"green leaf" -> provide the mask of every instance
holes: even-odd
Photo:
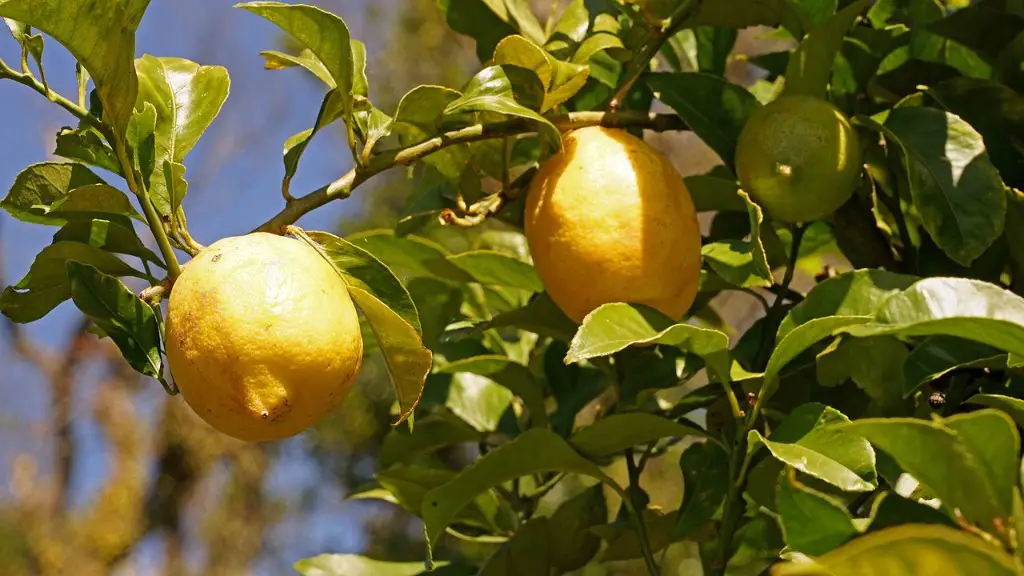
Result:
[[[729,179],[708,174],[704,175],[695,175],[684,178],[684,182],[698,212],[744,212],[748,210],[748,204],[739,194],[739,186],[735,179]]]
[[[66,272],[70,286],[70,294],[76,306],[115,343],[125,359],[137,372],[159,379],[162,374],[162,361],[160,353],[160,330],[154,310],[139,298],[116,278],[103,273],[93,266],[68,260]]]
[[[674,346],[702,357],[715,377],[727,383],[729,376],[728,336],[719,331],[701,328],[685,324],[673,324],[671,320],[651,308],[621,303],[604,304],[587,315],[572,341],[565,360],[567,364],[616,353],[632,345],[661,344]]]
[[[142,175],[143,183],[148,189],[156,164],[156,139],[155,132],[157,120],[157,114],[155,106],[151,103],[145,101],[139,110],[135,110],[129,121],[125,136],[125,141],[129,149],[130,158],[134,171]]]
[[[683,498],[673,530],[673,541],[690,535],[712,518],[725,500],[730,482],[729,471],[729,457],[720,445],[711,442],[691,444],[680,456],[679,464],[683,478]]]
[[[557,40],[563,37],[577,43],[583,42],[590,26],[590,15],[584,0],[570,0],[569,4],[565,7],[554,27],[548,46],[550,47],[551,41]]]
[[[456,90],[442,86],[425,85],[414,88],[403,96],[398,106],[394,119],[395,124],[406,124],[420,128],[426,132],[432,133],[436,132],[438,122],[449,104],[460,97],[461,93]]]
[[[72,163],[43,162],[28,167],[18,174],[7,196],[0,200],[0,206],[12,216],[20,220],[31,223],[60,226],[67,222],[66,218],[48,214],[50,207],[64,198],[74,189],[95,184],[103,184],[103,180],[83,165]]]
[[[813,556],[825,554],[860,534],[851,516],[844,506],[826,495],[816,491],[798,482],[794,470],[790,468],[783,476],[777,487],[775,500],[785,541],[790,548],[796,551]]]
[[[1000,363],[1005,367],[1006,363],[1005,354],[994,348],[974,341],[951,336],[940,335],[927,338],[910,353],[903,368],[903,396],[909,396],[926,383],[941,377],[956,369],[982,365],[987,366]]]
[[[1018,425],[1024,425],[1024,400],[1008,396],[992,394],[976,394],[967,400],[967,403],[990,407],[1001,410],[1011,417]]]
[[[333,88],[336,84],[325,66],[313,53],[310,49],[305,48],[297,55],[288,54],[283,52],[272,50],[263,51],[259,54],[265,58],[264,68],[268,70],[275,70],[298,66],[307,70],[326,85]]]
[[[292,567],[303,576],[414,576],[424,571],[424,565],[422,561],[412,562],[388,562],[352,554],[323,554],[297,561]],[[444,566],[447,562],[439,562],[436,566]]]
[[[353,109],[353,57],[349,29],[341,18],[329,12],[313,6],[303,5],[291,5],[279,2],[260,1],[235,5],[260,16],[278,26],[311,51],[324,66],[338,91],[341,107],[346,121],[352,117]]]
[[[40,205],[32,207],[37,210],[45,210],[47,216],[69,221],[92,218],[98,216],[133,218],[142,222],[142,216],[138,214],[124,193],[106,184],[91,184],[72,189],[68,194],[56,200],[48,206]]]
[[[978,2],[951,13],[947,17],[934,21],[927,26],[927,31],[957,42],[977,52],[993,63],[998,60],[1005,50],[1019,35],[1024,28],[1024,14],[1019,5],[1012,9],[1009,2],[995,0],[985,2]]]
[[[135,47],[135,33],[149,0],[0,0],[0,15],[29,25],[48,34],[67,48],[79,63],[89,71],[103,105],[104,115],[119,136],[125,131],[135,103],[138,85],[133,62]]]
[[[332,89],[324,96],[315,121],[313,127],[295,134],[287,139],[283,146],[283,158],[285,169],[282,185],[282,189],[287,191],[290,187],[290,183],[296,172],[301,158],[312,139],[320,130],[337,120],[342,113],[342,94],[336,89]]]
[[[524,35],[536,44],[541,45],[546,41],[546,35],[533,12],[529,0],[504,0],[511,21],[515,22],[518,30]],[[501,0],[484,0],[490,2],[497,2]]]
[[[740,29],[755,26],[765,26],[774,27],[779,24],[783,0],[719,0],[699,3],[696,13],[686,20],[685,28],[690,28],[700,26],[713,26]]]
[[[979,281],[959,278],[927,278],[916,283],[908,289],[886,301],[870,324],[860,327],[851,327],[845,331],[857,336],[881,335],[922,336],[945,335],[969,339],[1015,354],[1024,354],[1024,299],[994,285]]]
[[[763,404],[775,393],[779,384],[779,375],[784,367],[803,352],[821,340],[842,330],[860,324],[865,324],[871,320],[871,316],[828,316],[809,320],[790,330],[783,336],[777,339],[778,344],[770,357],[764,372],[762,389],[759,393],[758,403]]]
[[[536,428],[525,432],[512,441],[490,452],[459,473],[455,479],[427,493],[423,502],[421,515],[424,520],[426,538],[429,546],[433,546],[456,513],[480,493],[504,482],[523,476],[545,472],[571,472],[593,477],[607,484],[623,496],[622,490],[595,465],[579,455],[558,435],[546,429]]]
[[[884,492],[876,501],[872,508],[869,531],[876,531],[904,524],[939,524],[952,527],[957,527],[950,517],[926,504],[914,499],[904,497],[894,492]]]
[[[588,529],[607,522],[607,503],[600,483],[593,486],[585,490],[561,504],[551,517],[551,537],[550,558],[552,566],[564,573],[581,569],[595,556],[600,546],[600,539]]]
[[[980,574],[995,576],[1010,576],[1017,573],[1013,558],[1004,552],[981,539],[964,531],[944,526],[909,524],[870,533],[855,539],[843,546],[815,559],[813,566],[803,562],[792,562],[775,566],[772,576],[789,576],[826,573],[835,576],[861,576],[868,574],[880,576],[935,573],[937,569],[947,576],[969,576]]]
[[[534,268],[530,265],[502,252],[483,250],[475,250],[452,255],[447,260],[465,272],[480,284],[513,287],[535,292],[542,292],[544,287]]]
[[[817,372],[821,383],[831,380],[832,385],[839,385],[847,378],[851,378],[874,402],[884,409],[898,409],[904,396],[904,391],[902,386],[904,367],[909,355],[905,345],[892,335],[872,338],[843,338],[835,351],[818,357]],[[823,372],[832,374],[827,380],[822,378]]]
[[[415,459],[419,455],[433,452],[451,445],[482,441],[483,435],[459,419],[452,417],[430,417],[417,420],[414,431],[401,427],[393,427],[384,438],[378,458],[379,469],[386,469],[398,462]]]
[[[857,316],[872,317],[888,298],[912,285],[917,279],[916,277],[898,274],[881,270],[857,270],[832,277],[814,287],[800,304],[791,309],[779,327],[778,338],[781,342],[794,328],[811,320],[831,316]]]
[[[747,120],[760,106],[755,97],[742,87],[718,76],[702,73],[676,73],[672,74],[653,74],[647,77],[647,83],[660,100],[677,112],[691,130],[716,152],[726,165],[733,166],[736,144],[740,133]]]
[[[93,266],[101,272],[116,276],[131,276],[146,278],[146,276],[111,254],[85,244],[58,241],[46,247],[37,255],[26,276],[13,286],[5,288],[0,298],[0,311],[14,322],[23,323],[31,322],[43,317],[59,304],[71,297],[71,288],[66,265],[69,261],[79,262]]]
[[[672,420],[651,414],[636,412],[613,414],[577,431],[569,441],[579,453],[593,460],[607,458],[621,453],[628,448],[668,437],[678,437],[693,436],[708,437],[707,432],[696,427],[684,425]]]
[[[516,29],[508,22],[508,12],[502,0],[438,0],[438,6],[444,14],[446,22],[453,31],[472,37],[476,42],[478,57],[482,63],[490,59],[498,42],[505,37],[515,33]]]
[[[571,340],[577,329],[577,324],[566,316],[550,298],[546,292],[534,295],[525,306],[501,313],[491,319],[476,326],[474,331],[481,332],[488,329],[497,329],[507,327],[513,327],[547,337],[567,342]]]
[[[492,113],[507,117],[521,118],[537,124],[539,135],[555,150],[560,149],[561,137],[559,131],[552,123],[536,112],[519,104],[514,97],[511,83],[504,69],[500,66],[490,66],[480,71],[467,85],[462,96],[448,104],[444,111],[444,116],[448,117],[471,113]]]
[[[960,117],[983,136],[987,153],[1006,183],[1017,188],[1024,188],[1024,151],[1019,143],[1024,141],[1024,96],[1003,84],[992,81],[966,77],[956,77],[930,86],[927,92],[944,108]]]
[[[514,394],[507,388],[488,378],[469,372],[455,374],[451,380],[444,405],[456,415],[480,432],[489,433],[496,432],[503,416],[509,408]]]
[[[914,204],[929,235],[952,259],[967,267],[990,246],[1002,233],[1006,215],[1006,196],[1000,175],[989,159],[981,135],[960,118],[950,113],[923,107],[900,107],[892,111],[881,128],[887,139],[893,140],[903,152],[903,160]]]
[[[414,278],[408,282],[407,288],[418,312],[422,328],[423,342],[428,349],[435,350],[446,328],[458,315],[463,302],[463,291],[458,287],[430,277]]]
[[[419,514],[424,496],[428,491],[453,479],[457,473],[447,468],[430,468],[419,466],[399,465],[381,471],[375,474],[375,478],[386,491],[394,502],[412,514]],[[489,530],[499,529],[495,523],[497,514],[501,509],[501,505],[494,493],[486,492],[479,495],[472,504],[465,507],[456,518],[455,522]]]
[[[831,76],[834,60],[842,45],[844,38],[858,16],[871,4],[870,0],[856,0],[833,16],[824,24],[810,31],[790,58],[786,71],[783,94],[788,95],[807,95],[823,99]]]
[[[435,372],[452,374],[469,373],[485,377],[501,385],[522,399],[530,414],[531,427],[546,427],[548,422],[544,399],[544,390],[533,374],[530,369],[503,356],[488,355],[486,356],[477,356],[454,362],[438,368]]]
[[[114,151],[102,140],[102,136],[94,129],[86,128],[77,129],[63,128],[58,134],[56,140],[56,147],[54,154],[68,159],[77,161],[104,169],[116,174],[121,174],[121,167]]]
[[[750,235],[751,241],[734,239],[705,244],[701,251],[711,269],[729,283],[741,287],[750,287],[755,286],[764,287],[771,286],[774,281],[760,233],[764,225],[763,213],[760,207],[752,201],[746,191],[738,190],[737,195],[744,203],[749,219],[750,231],[759,231]]]
[[[916,479],[948,507],[960,510],[968,520],[990,529],[1011,515],[1013,486],[1016,479],[1017,453],[1019,441],[1015,424],[1004,413],[994,410],[982,411],[955,416],[942,421],[928,421],[900,418],[858,420],[841,429],[862,436],[894,458],[904,470]],[[958,474],[949,474],[948,462],[958,462]]]
[[[135,62],[139,82],[139,92],[136,108],[142,108],[145,102],[151,104],[156,108],[155,147],[155,165],[161,172],[165,162],[183,164],[187,155],[219,113],[230,91],[230,81],[227,70],[220,66],[203,66],[182,58],[144,56]],[[170,214],[172,191],[168,188],[166,179],[162,177],[152,177],[149,191],[154,205],[161,214]]]
[[[520,527],[512,538],[501,546],[494,554],[490,556],[478,572],[478,576],[501,576],[535,574],[542,575],[551,573],[551,565],[550,561],[552,533],[549,519],[542,516],[533,518]]]
[[[432,276],[445,280],[460,282],[474,282],[472,277],[449,261],[447,252],[440,246],[428,240],[412,235],[398,237],[390,230],[374,230],[348,236],[347,240],[370,253],[402,277]]]
[[[324,256],[336,269],[348,285],[350,295],[370,324],[378,341],[394,388],[401,412],[399,423],[409,417],[419,402],[425,380],[432,363],[432,354],[423,344],[418,314],[411,298],[403,285],[386,266],[370,254],[347,241],[325,232],[309,232],[308,236],[318,245]]]
[[[70,221],[61,228],[53,237],[53,242],[75,242],[89,245],[95,248],[110,252],[134,256],[160,266],[164,267],[162,260],[142,243],[130,221],[122,219],[111,219],[96,218]]]
[[[871,491],[877,482],[875,467],[875,453],[868,442],[864,439],[836,428],[836,425],[850,422],[847,417],[833,408],[815,402],[798,406],[766,440],[755,431],[750,436],[749,451],[756,449],[758,443],[763,443],[778,460],[803,472],[846,491]]]

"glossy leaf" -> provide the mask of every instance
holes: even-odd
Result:
[[[427,493],[422,506],[421,515],[424,520],[428,545],[433,546],[456,513],[478,494],[503,482],[526,475],[553,471],[572,472],[597,478],[621,493],[621,489],[595,465],[577,454],[560,436],[546,429],[538,428],[525,432],[514,440],[490,452],[462,471],[455,479]]]
[[[740,196],[738,183],[734,179],[708,175],[695,175],[684,178],[684,182],[698,212],[718,211],[735,212],[747,212],[747,202]]]
[[[445,468],[435,468],[412,465],[399,465],[381,471],[375,474],[375,478],[387,494],[390,501],[397,504],[412,514],[418,514],[424,497],[428,491],[449,481],[457,475],[455,471]],[[474,502],[464,508],[456,518],[455,522],[488,530],[501,529],[495,522],[501,506],[495,494],[485,491],[477,497]]]
[[[456,415],[478,431],[488,433],[496,432],[503,416],[510,407],[514,394],[507,388],[488,378],[469,372],[455,374],[450,383],[444,405]]]
[[[882,494],[872,507],[869,531],[876,531],[895,526],[906,524],[940,524],[956,528],[955,522],[945,513],[917,500],[910,498],[906,498],[894,492],[887,492]]]
[[[849,422],[847,417],[833,408],[816,403],[807,403],[796,408],[766,440],[757,432],[752,433],[749,443],[751,452],[760,444],[764,444],[773,455],[782,462],[816,478],[847,491],[868,491],[873,489],[877,479],[875,468],[875,454],[869,443],[864,439],[836,428],[837,425]]]
[[[702,247],[702,255],[712,270],[729,283],[741,287],[770,287],[774,281],[760,233],[760,232],[750,234],[751,240],[728,239],[723,241],[707,243]],[[752,201],[744,191],[738,190],[737,195],[744,204],[750,220],[750,229],[760,231],[763,223],[763,214],[760,207]]]
[[[485,377],[503,386],[522,399],[530,414],[531,426],[547,427],[547,419],[544,398],[544,390],[528,367],[512,361],[508,357],[493,355],[473,357],[448,364],[437,369],[437,373],[470,373]]]
[[[511,83],[502,66],[490,66],[480,71],[467,85],[462,96],[448,104],[444,111],[445,117],[477,112],[498,114],[502,116],[520,118],[536,123],[541,137],[555,149],[560,148],[560,133],[552,123],[534,111],[519,104],[514,97]]]
[[[683,477],[683,497],[672,534],[674,540],[688,536],[712,518],[725,500],[730,482],[729,473],[729,457],[720,445],[710,442],[691,444],[680,456],[679,464]]]
[[[324,66],[338,91],[341,105],[345,118],[350,118],[353,111],[352,93],[353,89],[353,61],[349,29],[340,17],[317,7],[306,5],[291,5],[280,2],[259,1],[235,5],[260,16],[278,26],[310,50]]]
[[[1010,292],[988,283],[960,278],[929,278],[920,281],[901,293],[890,298],[878,311],[874,320],[870,324],[846,330],[857,336],[889,334],[907,336],[922,336],[945,335],[969,339],[1015,354],[1024,354],[1024,299]]]
[[[682,424],[657,415],[636,412],[615,414],[602,419],[578,431],[571,437],[570,442],[577,451],[591,459],[603,459],[621,453],[627,448],[669,437],[679,437],[692,436],[709,437],[704,430]]]
[[[785,540],[788,546],[795,551],[814,556],[825,554],[860,534],[851,516],[844,506],[830,497],[814,490],[798,482],[795,473],[791,469],[784,474],[777,487],[775,499]]]
[[[807,95],[824,99],[827,86],[832,74],[833,62],[843,43],[843,39],[858,17],[871,4],[870,0],[856,0],[837,13],[821,26],[811,30],[791,56],[786,70],[784,95]]]
[[[545,292],[536,295],[523,307],[501,313],[477,326],[474,330],[479,331],[495,328],[513,327],[540,335],[567,342],[571,340],[577,329],[577,324],[566,316]]]
[[[565,37],[577,43],[582,42],[585,38],[590,25],[590,15],[586,5],[585,0],[571,0],[564,9],[561,14],[553,29],[552,36],[552,40],[556,40],[561,37]]]
[[[424,571],[424,565],[422,561],[412,562],[388,562],[354,554],[323,554],[297,561],[292,567],[303,576],[414,576]],[[436,566],[442,566],[448,564],[440,561]]]
[[[448,253],[440,246],[426,239],[411,235],[400,237],[389,231],[374,230],[348,236],[348,241],[370,253],[402,277],[431,276],[446,280],[460,282],[472,282],[474,278],[448,261]]]
[[[551,544],[552,536],[549,518],[541,516],[532,518],[520,527],[509,541],[505,543],[485,561],[477,576],[505,576],[519,574],[551,574]]]
[[[647,83],[655,92],[660,100],[677,112],[691,130],[716,152],[726,165],[733,166],[736,143],[747,120],[760,106],[756,98],[745,89],[718,76],[702,73],[676,73],[672,74],[653,74],[647,78]]]
[[[929,574],[937,571],[950,576],[969,576],[977,574],[996,576],[1010,576],[1017,573],[1013,559],[1003,551],[964,531],[944,526],[910,524],[878,531],[857,538],[843,546],[815,559],[816,566],[801,562],[794,562],[778,565],[772,571],[773,576],[789,576],[826,573],[835,576],[862,576],[868,574],[879,576],[901,576],[907,574]]]
[[[973,341],[951,336],[940,335],[927,338],[910,353],[903,368],[903,393],[905,397],[912,394],[921,386],[959,368],[1002,363],[1006,364],[1005,355],[993,347]]]
[[[12,216],[26,222],[50,225],[63,225],[68,219],[48,214],[50,207],[65,198],[74,189],[95,184],[103,184],[103,180],[81,164],[67,163],[44,162],[27,167],[18,174],[9,192],[0,202],[0,206]]]
[[[821,383],[831,380],[831,384],[838,385],[847,378],[851,378],[881,409],[898,409],[904,396],[903,383],[904,366],[909,356],[906,346],[892,335],[868,338],[843,338],[835,350],[828,354],[819,355],[817,362],[817,374]]]
[[[12,321],[22,323],[31,322],[43,317],[59,304],[71,297],[71,290],[66,264],[70,261],[79,262],[93,266],[101,272],[116,276],[133,276],[142,278],[146,277],[113,255],[88,245],[74,242],[55,242],[42,250],[36,257],[26,275],[15,285],[5,288],[0,298],[0,311]]]
[[[68,49],[79,63],[89,71],[103,105],[104,116],[111,124],[118,135],[123,135],[136,102],[138,83],[134,67],[135,33],[150,0],[0,0],[0,15],[29,25],[48,34]]]
[[[881,270],[857,270],[830,278],[819,284],[806,295],[805,299],[790,311],[779,327],[778,336],[780,341],[796,327],[813,319],[831,316],[856,316],[871,317],[889,297],[911,286],[917,279],[916,277],[898,274]]]
[[[102,136],[93,129],[80,129],[76,130],[65,128],[58,133],[56,141],[55,155],[74,160],[110,171],[116,174],[121,174],[121,167],[114,151],[102,140]]]
[[[698,5],[696,13],[686,21],[686,27],[707,26],[723,27],[740,29],[760,25],[772,27],[778,26],[784,0],[719,0],[714,2],[702,2]]]
[[[342,113],[342,94],[336,89],[332,89],[324,96],[316,118],[313,127],[302,131],[293,135],[286,140],[283,146],[283,158],[285,169],[282,185],[282,190],[289,190],[291,181],[297,171],[302,156],[315,135],[322,129],[337,120]]]
[[[384,437],[378,459],[380,469],[390,468],[393,464],[409,459],[413,459],[422,454],[431,453],[447,446],[479,441],[483,439],[482,434],[457,418],[451,417],[427,417],[417,421],[413,432],[401,427],[395,427]]]
[[[71,298],[79,309],[116,344],[126,361],[138,372],[159,379],[162,374],[162,361],[160,353],[160,331],[154,310],[139,298],[116,278],[103,273],[93,266],[73,261],[67,261],[67,273]]]
[[[481,284],[503,286],[537,292],[543,291],[543,286],[534,268],[528,264],[501,252],[482,250],[464,252],[450,256],[447,260],[465,272],[476,282]]]
[[[1016,479],[1017,453],[1019,441],[1015,424],[1005,414],[991,409],[934,422],[900,418],[858,420],[846,426],[845,430],[862,436],[894,458],[904,470],[915,478],[947,506],[959,509],[968,520],[990,528],[1010,516],[1013,485]],[[960,462],[957,474],[949,474],[948,462]]]
[[[418,403],[426,377],[432,365],[432,353],[423,346],[419,318],[414,303],[403,285],[385,265],[365,251],[342,239],[325,232],[309,232],[309,236],[343,278],[355,303],[370,323],[381,349],[401,410],[400,422],[410,416]]]
[[[88,245],[109,252],[134,256],[158,265],[164,267],[162,260],[153,252],[144,245],[136,233],[130,221],[123,219],[111,219],[96,218],[92,219],[81,219],[68,222],[53,236],[53,242],[76,242]]]
[[[287,68],[297,66],[304,68],[325,84],[333,88],[335,83],[329,72],[320,60],[316,57],[310,49],[306,48],[296,55],[273,50],[263,51],[259,54],[265,58],[265,69],[272,70]]]
[[[569,572],[583,568],[596,554],[600,546],[600,539],[588,529],[607,522],[607,506],[601,483],[585,490],[562,503],[551,517],[551,563],[553,567],[564,572]]]
[[[572,341],[564,362],[575,363],[592,358],[606,356],[620,351],[632,345],[659,344],[674,346],[702,357],[716,377],[728,382],[729,368],[728,337],[723,332],[701,328],[686,324],[674,324],[665,316],[650,308],[621,303],[603,305],[587,315]]]
[[[162,171],[165,161],[182,165],[187,155],[219,113],[230,89],[230,80],[226,69],[220,66],[203,66],[182,58],[144,56],[135,62],[139,81],[138,108],[144,103],[152,104],[156,108],[155,147],[155,166]],[[173,203],[170,198],[176,194],[167,186],[167,178],[152,177],[149,191],[155,207],[163,214],[169,214]]]
[[[871,320],[871,316],[827,316],[809,320],[790,330],[782,337],[778,339],[778,343],[770,357],[763,376],[764,383],[759,394],[759,402],[765,402],[774,394],[778,387],[779,381],[778,377],[785,366],[803,352],[821,340],[842,330],[860,324],[865,324]]]
[[[886,136],[901,149],[912,198],[925,228],[933,240],[956,262],[967,267],[990,246],[1002,233],[1006,215],[1006,197],[1002,180],[989,158],[981,135],[960,118],[948,112],[922,107],[899,107],[890,113],[882,128]]]
[[[476,42],[478,59],[484,62],[490,59],[498,42],[505,37],[518,31],[508,21],[508,13],[502,0],[438,0],[438,6],[443,13],[447,24],[454,31],[472,37]]]
[[[1004,395],[990,394],[976,394],[967,400],[967,403],[990,407],[1001,410],[1011,417],[1019,426],[1024,426],[1024,400]]]

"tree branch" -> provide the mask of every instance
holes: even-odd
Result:
[[[112,136],[112,131],[110,127],[90,114],[86,109],[48,88],[29,73],[19,73],[0,61],[0,79],[9,79],[28,87],[41,94],[60,106],[84,123],[88,124],[99,131],[108,138]]]
[[[334,200],[346,198],[360,185],[377,174],[399,165],[409,165],[424,157],[450,146],[519,134],[536,133],[536,123],[520,120],[511,120],[497,123],[475,125],[445,133],[408,147],[380,153],[362,167],[357,166],[337,180],[291,202],[278,214],[253,231],[283,233],[285,227],[294,223],[305,214]],[[613,128],[639,127],[658,132],[686,130],[686,126],[678,116],[640,112],[575,112],[551,118],[556,127],[563,131],[597,125]]]

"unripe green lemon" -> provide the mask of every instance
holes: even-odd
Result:
[[[666,157],[642,140],[624,131],[599,127],[588,127],[568,133],[563,139],[563,150],[543,163],[532,180],[526,201],[525,231],[536,269],[552,300],[570,317],[579,322],[594,309],[605,303],[623,302],[647,305],[676,320],[681,319],[694,301],[699,282],[701,263],[701,237],[694,205],[683,180]]]
[[[764,106],[752,115],[742,130],[736,149],[736,167],[741,185],[774,219],[787,222],[805,222],[825,218],[849,199],[858,184],[862,166],[862,155],[857,135],[846,116],[827,101],[809,96],[795,95],[782,97]]]
[[[358,317],[343,279],[316,250],[297,240],[263,232],[216,241],[183,267],[169,298],[165,340],[169,369],[187,404],[205,421],[223,433],[248,442],[274,440],[298,434],[324,417],[345,398],[361,366],[362,344]]]

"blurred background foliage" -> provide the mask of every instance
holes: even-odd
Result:
[[[3,319],[0,389],[4,395],[45,392],[44,417],[3,421],[1,444],[7,485],[0,500],[0,572],[6,575],[95,574],[286,574],[295,560],[322,552],[356,552],[393,561],[422,561],[424,550],[420,521],[397,506],[378,501],[347,498],[372,482],[380,450],[391,427],[393,396],[379,359],[371,353],[347,402],[314,429],[288,441],[262,445],[244,444],[220,435],[194,417],[180,397],[167,397],[154,382],[144,381],[124,364],[116,350],[90,333],[86,322],[77,318],[46,329],[60,336],[38,339]],[[392,111],[408,88],[423,84],[462,85],[478,66],[473,42],[449,30],[435,0],[390,0],[386,2],[320,1],[311,2],[342,15],[369,47],[368,75],[375,105]],[[280,118],[291,89],[280,74],[231,69],[235,90],[229,102],[260,96],[243,114],[227,114],[218,130],[235,134],[233,140],[212,145],[190,171],[194,188],[199,188],[235,155],[246,153],[245,139],[260,138],[267,124]],[[347,201],[335,228],[344,235],[380,228],[393,228],[406,214],[406,205],[438,180],[422,165],[385,174]],[[475,229],[443,228],[431,222],[416,232],[455,251],[483,247],[526,253],[521,235],[504,233],[502,224],[492,219]],[[773,88],[743,56],[778,50],[781,42],[756,29],[743,31],[726,65],[729,78],[768,92]],[[650,135],[649,140],[670,155],[683,175],[702,173],[720,161],[689,133]],[[650,463],[642,482],[654,504],[673,509],[682,495],[676,454]],[[731,291],[714,306],[737,330],[744,331],[760,306],[751,296]],[[436,556],[482,560],[498,546],[446,538]],[[230,39],[243,31],[228,21],[205,23],[206,43],[221,43],[221,52],[237,52]],[[670,549],[666,564],[683,574],[694,551]],[[175,12],[185,22],[198,22],[207,16],[199,1]],[[565,481],[541,504],[550,506],[584,486]],[[192,213],[224,209],[209,197],[190,198]],[[440,455],[458,468],[477,456],[475,449]],[[610,563],[610,574],[642,573],[640,561]],[[447,381],[435,375],[428,382],[427,395],[442,393]],[[542,22],[556,2],[537,0],[534,7]],[[75,490],[72,483],[89,469],[88,491]],[[811,261],[806,276],[815,274],[825,261]],[[0,272],[16,278],[22,270],[0,266]],[[204,63],[204,45],[188,57]],[[344,157],[343,144],[335,140],[333,157]],[[281,49],[297,52],[283,36],[277,39]],[[229,17],[244,18],[241,13],[219,11]],[[608,471],[622,480],[625,470]],[[588,2],[596,12],[603,1]],[[226,223],[241,230],[248,223]],[[25,135],[4,134],[12,141]]]

